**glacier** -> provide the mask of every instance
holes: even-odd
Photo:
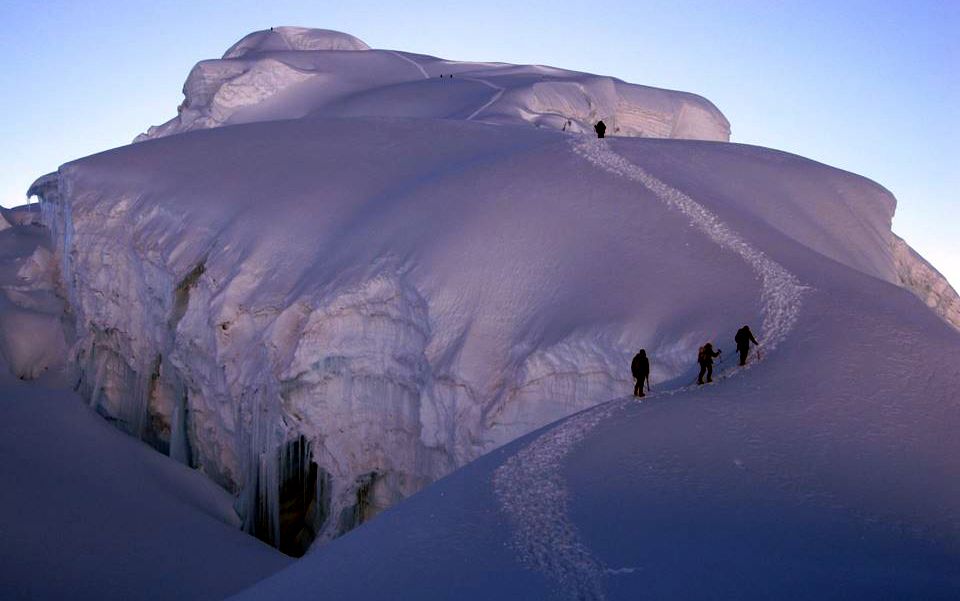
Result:
[[[53,322],[47,360],[5,343],[27,379],[47,364],[68,371],[87,403],[128,433],[201,472],[234,495],[245,529],[292,554],[303,554],[314,540],[331,541],[480,456],[473,487],[500,481],[484,495],[483,515],[505,513],[523,540],[505,539],[548,584],[562,570],[586,598],[603,598],[607,563],[589,555],[538,571],[536,532],[521,508],[536,470],[495,471],[510,455],[490,452],[557,420],[619,397],[631,388],[628,360],[639,347],[648,349],[657,390],[673,390],[677,406],[692,406],[691,359],[705,339],[726,341],[742,323],[756,324],[772,371],[790,382],[788,358],[807,366],[797,339],[815,341],[827,335],[814,316],[840,314],[830,295],[840,290],[851,306],[871,306],[845,280],[886,298],[950,349],[960,325],[960,299],[946,281],[890,229],[896,203],[890,192],[864,178],[780,151],[729,143],[729,122],[704,98],[551,67],[459,62],[370,47],[346,33],[277,27],[245,37],[220,59],[200,62],[188,76],[178,116],[138,137],[137,143],[71,162],[33,184],[53,246],[24,266],[24,280],[43,272]],[[561,454],[535,446],[515,457],[546,458],[555,485],[596,428],[610,428],[611,415],[638,414],[631,426],[653,437],[642,419],[658,405],[613,404],[585,419]],[[718,419],[738,432],[747,417],[724,392]],[[361,531],[310,553],[329,560],[334,548],[352,554]],[[557,501],[545,515],[564,514],[567,488],[540,488]],[[605,119],[613,137],[602,142],[589,136],[595,119]],[[754,368],[730,380],[732,390],[749,387]],[[944,383],[936,378],[927,386],[932,400],[944,399]],[[925,412],[955,424],[951,406]],[[905,410],[890,397],[878,394],[893,415]],[[562,539],[565,548],[590,549],[578,538]],[[899,434],[918,446],[908,421]],[[582,577],[568,565],[587,565]]]

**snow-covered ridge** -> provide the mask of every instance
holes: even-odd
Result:
[[[608,127],[608,135],[729,141],[730,125],[721,112],[709,101],[693,94],[625,83],[617,79],[537,65],[460,62],[395,51],[373,50],[357,38],[340,32],[289,27],[251,33],[228,50],[221,59],[198,62],[184,83],[184,100],[173,119],[137,137],[139,141],[185,132],[234,124],[305,117],[384,116],[480,120],[491,123],[528,125],[573,132],[590,132],[597,120],[603,119]]]

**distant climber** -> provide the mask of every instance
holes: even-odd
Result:
[[[604,138],[606,127],[605,123],[601,120],[596,123],[594,128],[598,138]]]
[[[704,384],[703,377],[706,373],[708,383],[712,382],[713,359],[721,354],[721,350],[714,351],[711,343],[708,342],[699,349],[698,354],[698,361],[700,369],[697,381],[698,386]]]
[[[639,397],[644,397],[644,383],[646,382],[649,391],[649,375],[650,369],[649,362],[644,349],[641,349],[637,355],[633,358],[631,365],[631,371],[633,376],[636,380],[634,391],[634,396]]]
[[[745,366],[751,342],[755,345],[759,345],[748,326],[746,324],[738,330],[735,336],[736,347],[739,354],[739,366]]]

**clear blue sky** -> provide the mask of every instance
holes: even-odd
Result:
[[[960,1],[795,0],[563,2],[511,1],[328,2],[283,0],[180,1],[140,2],[116,0],[54,1],[0,0],[0,205],[19,205],[31,180],[69,160],[129,142],[135,134],[174,115],[184,79],[195,61],[218,56],[245,33],[275,25],[301,25],[341,30],[357,36],[374,47],[407,50],[454,59],[538,63],[616,76],[631,82],[695,92],[712,100],[732,122],[733,140],[789,151],[870,177],[890,189],[900,201],[894,228],[956,285],[960,285],[960,211],[957,204],[960,175]]]

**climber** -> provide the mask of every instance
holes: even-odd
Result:
[[[697,381],[698,386],[703,384],[703,377],[706,372],[708,383],[712,382],[713,359],[721,354],[721,350],[714,351],[711,343],[708,342],[699,349],[698,354],[698,361],[700,369]]]
[[[745,366],[751,342],[755,345],[759,345],[748,326],[746,324],[738,330],[735,336],[736,347],[739,354],[739,366]]]
[[[649,375],[650,369],[649,362],[644,349],[641,349],[637,355],[633,359],[631,365],[631,371],[633,376],[636,380],[634,391],[634,396],[639,397],[644,397],[644,382],[646,382],[649,391]]]
[[[604,138],[606,127],[605,123],[601,120],[595,125],[595,129],[598,138]]]

